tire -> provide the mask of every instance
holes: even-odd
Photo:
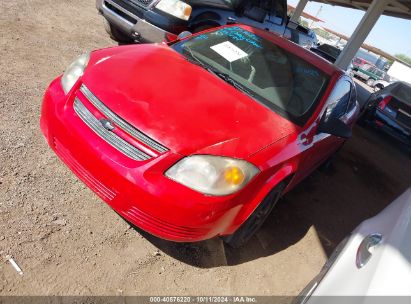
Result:
[[[366,109],[365,109],[361,116],[358,118],[357,123],[358,125],[362,127],[366,127],[370,118],[370,111],[372,110]]]
[[[368,86],[373,87],[374,81],[374,79],[371,79],[371,78],[367,80],[366,83]]]
[[[383,85],[377,85],[375,86],[374,87],[374,92],[377,92],[385,87],[381,86]]]
[[[264,199],[258,206],[245,222],[231,235],[222,238],[224,242],[228,245],[233,248],[238,248],[244,245],[261,227],[275,206],[279,199],[286,185],[283,181],[273,189]]]
[[[119,43],[120,44],[129,44],[134,43],[134,40],[130,37],[128,36],[116,27],[108,22],[109,21],[105,20],[105,27],[106,31],[110,36],[111,39]]]

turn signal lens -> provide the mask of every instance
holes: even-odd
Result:
[[[224,174],[225,181],[229,184],[236,186],[241,184],[244,181],[245,177],[244,173],[243,172],[240,168],[236,167],[227,167]]]
[[[184,19],[188,20],[192,12],[192,7],[190,6],[186,6],[184,10],[184,14],[185,18]]]

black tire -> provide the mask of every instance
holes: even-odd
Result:
[[[365,109],[364,111],[358,119],[357,122],[358,125],[362,127],[366,127],[367,126],[370,119],[371,114],[370,114],[372,111],[372,109]]]
[[[374,87],[374,92],[378,92],[378,91],[383,89],[384,87],[385,86],[379,84],[375,86]]]
[[[264,199],[258,206],[245,222],[240,226],[236,232],[231,235],[222,238],[225,243],[231,247],[238,248],[244,245],[261,227],[275,206],[279,199],[286,185],[283,181],[273,189]]]
[[[106,32],[111,36],[109,37],[120,44],[129,44],[134,43],[134,40],[130,37],[128,36],[116,27],[110,23],[106,20],[105,21],[105,26]]]

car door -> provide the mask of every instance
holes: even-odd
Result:
[[[306,129],[307,130],[300,135],[300,142],[301,148],[305,150],[304,152],[303,161],[300,165],[301,179],[316,169],[319,165],[325,161],[341,147],[345,140],[336,136],[316,131],[318,128],[321,116],[312,126],[311,126]],[[359,109],[358,103],[356,99],[356,92],[355,87],[347,77],[343,76],[336,84],[325,104],[325,108],[322,115],[329,116],[334,116],[350,126],[354,124],[356,116],[358,115]]]

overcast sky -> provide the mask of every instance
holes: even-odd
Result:
[[[393,55],[401,53],[411,57],[411,20],[408,20],[385,16],[381,16],[376,25],[367,38],[366,43],[370,44],[387,52]],[[317,3],[313,2],[309,2],[304,11],[315,16],[322,5],[322,10],[317,17],[325,21],[325,23],[318,23],[318,25],[322,25],[345,35],[350,36],[353,32],[364,14],[364,11],[345,8]],[[299,0],[288,0],[288,4],[296,6]]]

